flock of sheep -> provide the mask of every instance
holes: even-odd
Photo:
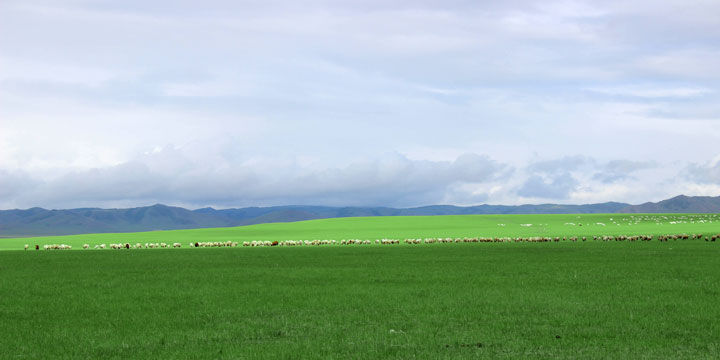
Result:
[[[177,242],[170,244],[162,242],[164,243],[135,243],[137,244],[123,243],[99,244],[94,246],[95,249],[104,249],[108,248],[113,249],[140,249],[147,248],[145,249],[160,248],[181,248],[182,244]],[[238,242],[211,242],[189,243],[189,247],[233,247],[238,246]],[[48,245],[43,245],[43,249],[48,250],[71,250],[73,246],[64,244],[50,244]],[[83,244],[82,249],[90,249],[90,244]],[[28,250],[30,246],[29,244],[25,244],[23,249]],[[40,245],[35,245],[36,250],[40,249]]]
[[[404,240],[383,238],[372,241],[356,239],[342,240],[297,240],[275,241],[247,241],[242,243],[243,247],[299,246],[346,245],[367,245],[418,244],[449,243],[510,243],[527,242],[531,243],[571,241],[572,242],[592,240],[597,241],[650,241],[656,239],[661,242],[666,242],[670,240],[704,240],[710,242],[714,242],[720,238],[720,234],[711,235],[695,234],[667,234],[665,235],[611,235],[593,236],[589,238],[585,236],[557,237],[487,237],[439,238],[409,238]],[[126,243],[99,244],[94,246],[95,249],[130,249],[179,248],[183,247],[181,243],[138,243],[134,244]],[[234,241],[227,241],[223,242],[189,242],[188,247],[194,248],[217,247],[238,247],[241,243]],[[71,250],[73,246],[64,244],[48,244],[41,247],[45,250]],[[82,249],[91,249],[90,244],[84,244]],[[28,250],[31,245],[25,244],[24,249]],[[35,245],[36,250],[40,250],[40,245]]]

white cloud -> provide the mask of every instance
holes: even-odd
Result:
[[[529,198],[552,199],[558,199],[563,200],[569,198],[571,194],[577,187],[579,183],[574,177],[568,173],[563,173],[554,176],[546,177],[535,175],[528,178],[518,190],[517,194],[522,197]]]
[[[672,50],[665,53],[650,55],[639,58],[636,65],[638,69],[656,73],[661,76],[664,76],[683,79],[704,80],[711,79],[716,80],[720,79],[720,50],[712,49],[698,49],[686,50]]]
[[[449,198],[457,200],[464,195],[476,200],[488,198],[470,185],[487,184],[505,179],[512,169],[485,156],[467,153],[452,161],[415,161],[398,154],[378,159],[368,159],[351,163],[343,167],[322,167],[306,166],[294,159],[276,159],[259,161],[239,159],[219,153],[214,149],[181,148],[170,146],[143,154],[134,160],[114,166],[71,171],[49,180],[29,178],[27,174],[5,171],[1,173],[6,191],[0,196],[0,207],[22,206],[75,207],[95,205],[110,206],[146,205],[158,202],[195,207],[211,205],[225,207],[276,204],[294,204],[400,206],[440,203]],[[197,151],[205,152],[199,157]]]
[[[612,160],[597,170],[597,172],[593,175],[593,179],[601,181],[603,183],[608,184],[634,177],[634,173],[644,170],[658,167],[657,163],[653,161],[642,161],[620,160]]]
[[[719,73],[720,4],[712,1],[517,1],[493,2],[455,1],[243,2],[211,0],[199,5],[192,1],[65,2],[31,0],[0,2],[0,170],[6,204],[70,206],[72,202],[57,185],[92,177],[87,192],[72,194],[84,204],[171,202],[204,205],[243,202],[261,205],[295,201],[341,204],[376,203],[417,205],[435,201],[467,204],[475,202],[512,203],[531,201],[639,201],[641,196],[656,199],[683,190],[714,191],[704,179],[712,178],[712,167],[706,164],[720,138]],[[671,179],[691,162],[697,176],[678,182]],[[512,177],[496,180],[509,169],[516,169]],[[31,187],[13,186],[23,178]],[[484,158],[462,154],[486,154]]]
[[[39,60],[18,59],[4,54],[0,59],[0,82],[12,81],[18,79],[22,79],[25,81],[46,81],[67,84],[77,84],[92,87],[98,86],[116,77],[117,74],[99,67],[77,66],[65,64],[54,64]]]
[[[708,184],[716,185],[720,186],[720,155],[707,162],[698,164],[699,163],[692,163],[688,165],[685,174],[688,179],[703,185]]]
[[[604,94],[618,96],[630,96],[644,98],[687,98],[700,96],[714,92],[711,89],[699,87],[675,87],[669,88],[650,86],[636,86],[622,87],[610,87],[588,88],[588,90]]]

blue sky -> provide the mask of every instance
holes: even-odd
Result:
[[[720,196],[720,3],[716,1],[307,1],[61,1],[7,0],[0,3],[0,208],[126,207],[161,203],[191,207],[232,207],[288,204],[413,206],[435,204],[587,203],[610,201],[641,203],[679,194]]]

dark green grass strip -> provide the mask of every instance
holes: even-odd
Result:
[[[422,359],[493,358],[720,358],[720,245],[689,240],[675,243],[465,244],[396,247],[220,249],[200,251],[58,252],[0,252],[0,357],[12,359],[63,358],[104,359],[310,358],[339,359],[417,358]]]

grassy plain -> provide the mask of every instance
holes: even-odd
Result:
[[[181,249],[151,250],[0,251],[0,358],[23,359],[50,358],[119,359],[250,359],[323,359],[596,358],[699,359],[720,358],[720,272],[720,242],[685,240],[654,242],[469,243],[411,245]],[[612,215],[566,215],[352,218],[216,229],[0,240],[4,249],[19,249],[25,243],[81,243],[259,240],[489,236],[580,236],[626,234],[720,233],[720,219],[715,215]]]
[[[662,214],[640,215],[612,214],[588,215],[480,215],[434,216],[370,217],[336,218],[288,223],[276,223],[237,227],[131,233],[99,234],[10,239],[0,239],[0,250],[22,250],[24,244],[68,244],[79,250],[84,243],[92,245],[107,243],[181,242],[185,247],[188,242],[204,241],[303,240],[359,239],[449,237],[480,236],[484,237],[551,236],[631,235],[642,234],[720,233],[720,214]]]
[[[274,359],[356,359],[563,358],[672,359],[683,358],[720,358],[720,307],[716,306],[720,291],[720,243],[691,240],[672,242],[591,242],[585,243],[437,244],[389,247],[373,246],[362,247],[239,248],[165,251],[0,251],[0,352],[3,358],[20,359],[53,358],[124,359],[128,358],[223,359],[261,358]]]

